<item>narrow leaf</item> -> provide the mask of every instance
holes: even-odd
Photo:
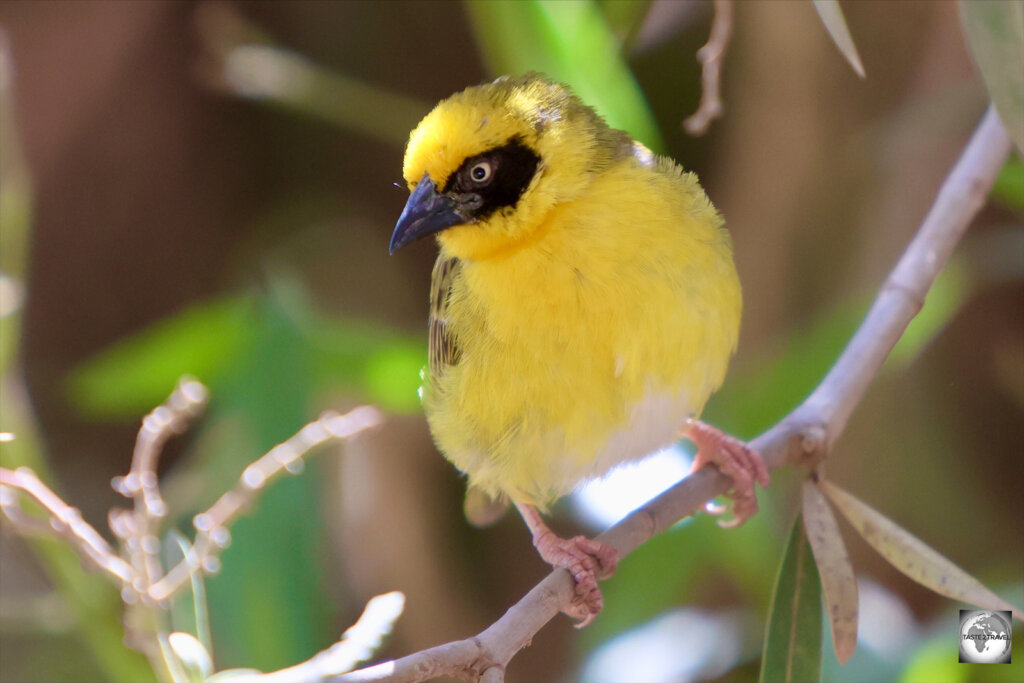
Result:
[[[813,0],[814,7],[837,48],[847,60],[853,69],[861,78],[865,78],[865,71],[854,43],[847,27],[846,21],[838,0]]]
[[[979,69],[991,99],[1007,132],[1020,152],[1024,153],[1024,71],[1021,67],[1024,62],[1024,2],[983,2],[959,0],[961,19],[965,30],[972,55]]]
[[[536,0],[473,0],[466,3],[469,18],[480,49],[492,74],[521,74],[528,71],[539,71],[572,87],[582,100],[595,108],[612,127],[622,129],[655,151],[662,151],[665,147],[656,122],[639,84],[619,49],[618,39],[595,0],[572,2],[540,2]]]
[[[256,319],[253,315],[253,302],[247,298],[224,298],[195,304],[122,340],[76,368],[70,376],[68,388],[74,404],[87,415],[101,417],[137,415],[162,402],[169,387],[173,387],[182,375],[190,374],[211,383],[221,376],[224,369],[237,355],[254,333]]]
[[[841,536],[836,519],[817,485],[806,481],[803,486],[803,515],[809,541],[820,573],[836,656],[840,663],[845,664],[856,649],[858,617],[858,592],[852,565]]]
[[[1010,604],[991,591],[975,578],[954,564],[917,538],[844,490],[827,482],[822,482],[822,489],[861,535],[871,545],[896,568],[913,580],[942,595],[987,609],[1012,611],[1015,618],[1024,621],[1024,611]]]
[[[820,680],[822,657],[821,583],[801,517],[798,513],[793,525],[789,541],[778,575],[772,599],[759,679],[762,683],[798,681],[804,683]]]
[[[172,602],[170,612],[171,624],[174,631],[189,633],[195,636],[207,653],[212,653],[212,645],[209,627],[209,616],[206,601],[205,579],[203,572],[194,572],[190,577],[191,594],[182,596]],[[171,528],[164,539],[164,560],[167,566],[173,566],[188,556],[192,549],[192,544],[177,528]],[[174,642],[169,643],[174,648]]]

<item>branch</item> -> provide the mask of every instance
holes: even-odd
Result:
[[[952,171],[947,177],[921,227],[881,289],[868,314],[832,369],[809,397],[785,418],[751,442],[772,469],[787,465],[815,467],[824,459],[897,340],[923,305],[925,295],[986,198],[998,172],[1010,150],[1010,142],[991,106]],[[454,675],[489,681],[501,681],[508,662],[574,596],[573,580],[565,569],[554,570],[489,628],[474,637],[439,646],[330,679],[335,683],[376,682],[413,683],[444,675]],[[715,468],[705,467],[687,477],[601,534],[597,539],[616,548],[622,557],[681,519],[696,513],[704,502],[728,491],[732,482]]]
[[[331,439],[345,439],[380,424],[381,415],[376,409],[368,406],[361,406],[343,415],[332,411],[323,413],[317,421],[309,423],[291,438],[276,446],[245,469],[235,487],[221,496],[208,510],[195,516],[192,523],[197,532],[194,544],[183,560],[148,589],[148,597],[161,602],[173,595],[198,570],[209,570],[216,565],[216,555],[230,543],[230,533],[227,528],[255,499],[268,483],[283,472],[300,473],[303,465],[302,457],[315,447]]]
[[[720,95],[721,65],[732,31],[732,0],[714,0],[714,13],[708,41],[696,54],[702,66],[702,95],[697,111],[683,122],[683,126],[690,135],[697,136],[704,134],[712,121],[722,115],[723,107]]]
[[[306,453],[329,440],[343,440],[380,424],[379,411],[364,405],[344,414],[328,411],[248,466],[233,489],[222,495],[208,510],[193,517],[196,540],[180,562],[164,574],[159,559],[159,523],[168,510],[160,494],[156,470],[160,451],[170,436],[183,430],[204,406],[208,397],[207,389],[195,379],[183,378],[168,400],[145,417],[136,442],[129,474],[112,480],[114,490],[133,500],[133,509],[112,509],[108,522],[127,561],[74,509],[43,483],[32,470],[0,468],[0,511],[16,530],[25,535],[59,536],[122,589],[122,598],[129,604],[140,598],[148,606],[164,603],[189,581],[194,573],[216,571],[219,552],[230,544],[228,526],[250,505],[269,482],[283,472],[300,473]],[[19,505],[22,495],[38,503],[47,513],[46,519],[27,514]]]
[[[13,470],[0,467],[0,508],[7,519],[17,530],[25,535],[47,535],[62,538],[84,558],[118,584],[131,582],[133,567],[115,554],[105,539],[83,519],[79,510],[70,506],[40,480],[32,470],[24,467]],[[18,504],[19,494],[34,500],[47,511],[49,518],[48,522],[25,513]]]
[[[128,475],[116,478],[110,483],[115,491],[134,501],[132,512],[112,511],[109,519],[112,530],[123,541],[136,574],[132,582],[132,590],[146,595],[162,573],[159,558],[160,543],[156,535],[162,518],[167,514],[167,507],[160,494],[157,470],[159,456],[166,441],[172,436],[183,431],[191,420],[199,414],[208,400],[208,391],[202,384],[192,378],[183,378],[167,400],[144,417],[137,438]]]

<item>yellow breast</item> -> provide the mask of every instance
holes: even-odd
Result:
[[[514,500],[544,507],[588,477],[597,476],[618,463],[643,456],[672,441],[688,415],[699,413],[710,393],[720,385],[737,340],[741,307],[740,290],[727,233],[694,176],[661,158],[647,167],[629,156],[591,182],[582,197],[556,205],[528,238],[499,250],[473,253],[476,225],[455,226],[439,235],[443,255],[464,257],[448,300],[447,330],[460,350],[459,363],[427,381],[424,403],[431,429],[441,452],[470,477],[470,483],[493,495],[502,493]]]

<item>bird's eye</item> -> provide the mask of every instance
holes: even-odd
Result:
[[[488,182],[491,178],[493,173],[491,163],[487,161],[481,161],[473,166],[470,170],[469,175],[473,182],[480,184]]]

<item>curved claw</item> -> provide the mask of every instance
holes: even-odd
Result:
[[[715,464],[721,472],[732,479],[733,487],[727,495],[734,500],[732,520],[719,520],[718,525],[724,528],[736,528],[756,513],[758,509],[755,491],[755,483],[766,487],[770,482],[770,475],[760,455],[741,441],[711,426],[697,420],[688,420],[689,429],[684,435],[698,447],[693,466],[693,472],[708,464]],[[709,502],[705,509],[711,514],[720,515],[726,508]]]
[[[598,586],[598,579],[610,576],[615,572],[619,560],[618,553],[614,548],[599,541],[582,536],[565,539],[556,536],[544,523],[536,509],[528,505],[515,503],[531,532],[534,544],[542,558],[553,566],[567,569],[575,582],[575,595],[573,601],[561,610],[577,621],[576,628],[583,628],[590,624],[603,608],[603,596]]]

